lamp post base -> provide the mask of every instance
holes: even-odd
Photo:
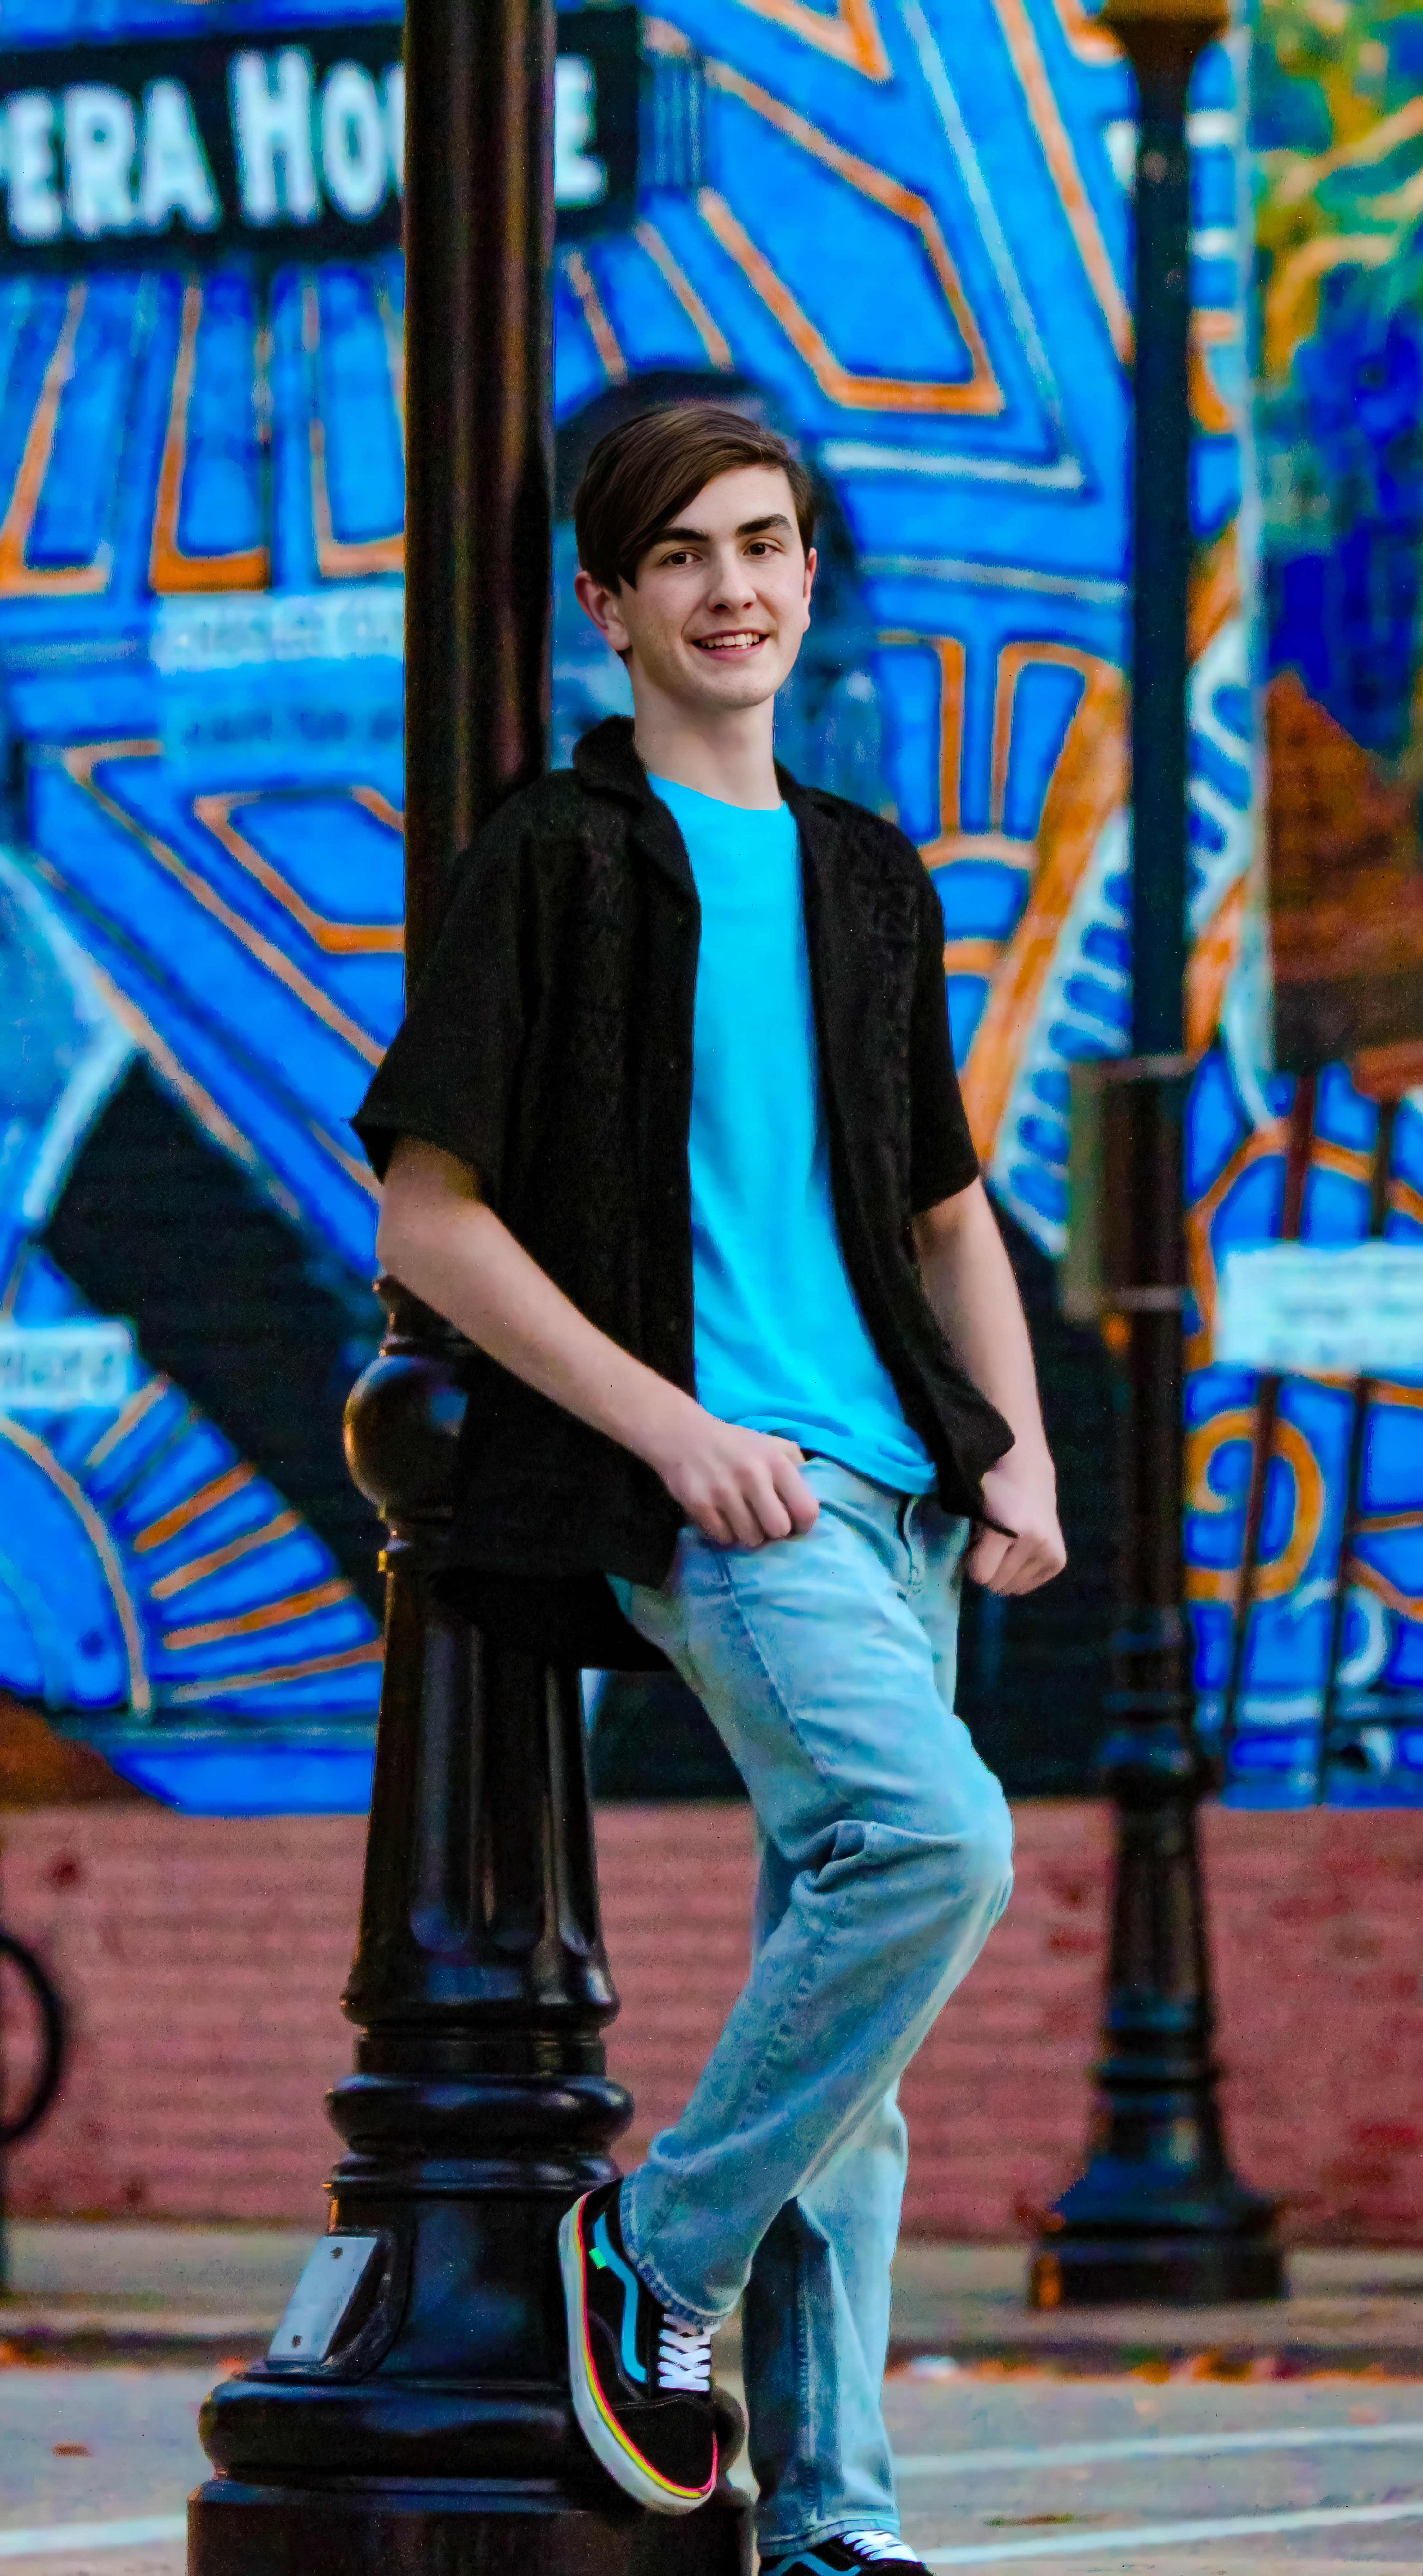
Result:
[[[1206,2234],[1165,2234],[1115,2239],[1066,2236],[1036,2251],[1030,2270],[1028,2304],[1036,2310],[1113,2306],[1169,2305],[1174,2308],[1206,2307],[1278,2299],[1287,2295],[1283,2251],[1276,2241],[1235,2231]]]
[[[751,2522],[747,2504],[729,2488],[684,2520],[646,2516],[618,2501],[581,2504],[552,2489],[447,2481],[315,2481],[303,2487],[246,2484],[221,2476],[196,2489],[189,2503],[189,2576],[536,2576],[705,2576],[751,2576]]]

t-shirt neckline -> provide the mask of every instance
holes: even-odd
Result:
[[[788,808],[784,797],[772,808],[746,808],[690,787],[681,782],[666,779],[649,772],[649,783],[656,793],[669,787],[679,794],[694,797],[722,812],[768,820],[773,819],[787,812]]]

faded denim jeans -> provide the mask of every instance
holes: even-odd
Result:
[[[805,1469],[822,1509],[811,1533],[754,1550],[720,1549],[687,1526],[664,1587],[613,1586],[626,1615],[662,1649],[702,1701],[744,1778],[756,1813],[762,1852],[751,1975],[679,2122],[656,2137],[623,2191],[623,2233],[639,2269],[678,2322],[706,2327],[729,2314],[742,2294],[751,2463],[759,2485],[758,2544],[768,2558],[833,2535],[899,2525],[880,2399],[907,2144],[896,2082],[1003,1911],[1011,1887],[1011,1825],[1005,1798],[953,1710],[959,1597],[968,1525],[926,1498],[903,1497],[823,1458]]]

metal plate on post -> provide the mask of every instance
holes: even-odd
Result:
[[[307,2261],[268,2350],[269,2362],[299,2362],[309,2366],[325,2361],[382,2240],[378,2236],[332,2235],[323,2238]]]

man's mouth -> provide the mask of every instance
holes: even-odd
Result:
[[[764,632],[753,630],[734,630],[723,633],[692,639],[699,651],[719,655],[746,654],[768,639]]]

